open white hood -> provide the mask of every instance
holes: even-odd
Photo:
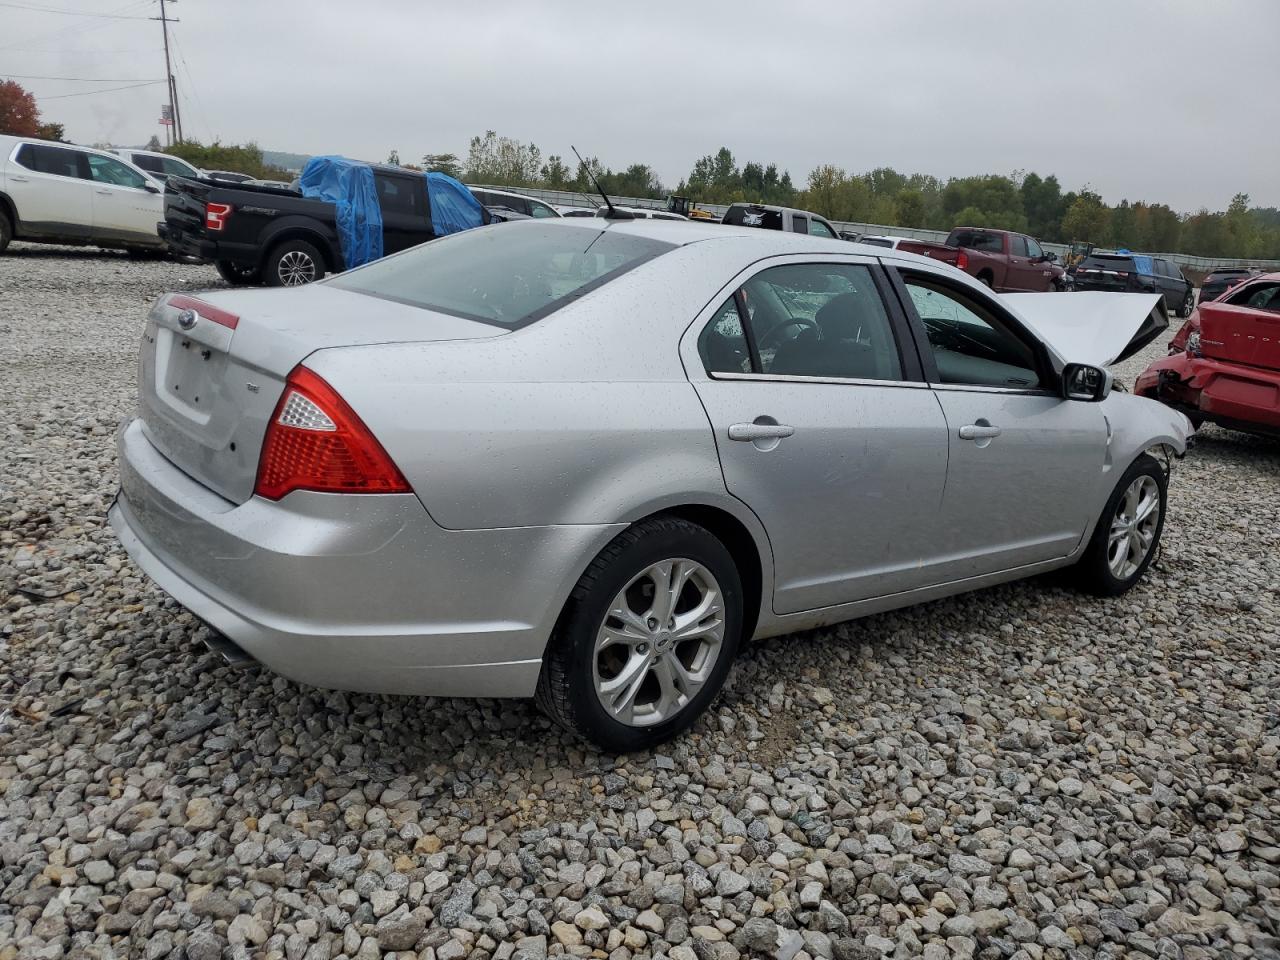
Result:
[[[1032,293],[1002,295],[1004,299],[1025,322],[1037,332],[1064,361],[1106,366],[1127,358],[1143,348],[1169,327],[1168,316],[1160,294],[1115,293],[1096,291],[1066,293]]]

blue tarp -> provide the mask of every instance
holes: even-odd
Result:
[[[381,210],[373,171],[368,165],[337,156],[317,156],[308,161],[299,180],[303,196],[327,201],[335,205],[338,235],[346,267],[351,268],[381,258],[383,254],[383,228]]]
[[[467,187],[454,178],[439,172],[427,172],[426,176],[433,231],[437,237],[480,226],[484,223],[484,209]]]

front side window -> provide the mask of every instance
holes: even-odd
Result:
[[[815,218],[810,220],[809,233],[812,235],[826,238],[835,239],[835,235],[829,227],[823,222]]]
[[[1043,250],[1036,240],[1029,238],[1023,238],[1027,247],[1028,255],[1034,259],[1041,259],[1045,256]]]
[[[538,201],[530,201],[531,211],[533,217],[538,218],[556,218],[557,215],[553,208],[546,204]]]
[[[165,172],[163,162],[161,158],[147,155],[136,154],[132,157],[134,165],[145,171],[157,173],[161,173]]]
[[[914,307],[924,326],[941,383],[1026,389],[1041,385],[1033,350],[1011,331],[1007,323],[993,309],[967,294],[956,291],[930,278],[910,275],[903,277]]]
[[[15,159],[18,164],[35,172],[65,177],[82,179],[87,178],[81,162],[83,155],[80,151],[40,144],[24,144],[20,149]]]
[[[1011,248],[1013,256],[1030,257],[1029,250],[1026,238],[1019,236],[1015,236],[1011,238]]]
[[[91,178],[96,182],[119,186],[142,189],[148,181],[144,176],[121,162],[108,157],[89,153],[87,157]]]
[[[737,296],[756,353],[744,370],[769,375],[837,379],[902,380],[902,368],[892,326],[869,268],[861,265],[819,263],[779,266],[766,269],[744,283]],[[732,333],[732,324],[726,325],[728,302],[707,327],[727,336]],[[709,344],[702,355],[709,372],[716,372]],[[705,331],[706,342],[723,346],[723,342]],[[726,351],[722,355],[739,363],[739,354]]]
[[[510,328],[526,325],[546,316],[600,286],[677,246],[649,238],[604,230],[583,221],[582,226],[528,221],[493,228],[462,231],[339,275],[326,282],[338,287],[464,318]]]

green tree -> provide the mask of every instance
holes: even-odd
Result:
[[[570,185],[572,178],[571,171],[559,155],[551,155],[543,166],[540,172],[543,186],[552,189],[565,189]]]
[[[261,149],[254,143],[238,145],[224,145],[218,141],[205,145],[196,140],[188,139],[167,148],[166,152],[186,160],[198,168],[239,172],[260,179],[288,180],[292,179],[288,171],[265,163]]]
[[[445,174],[456,179],[461,179],[463,172],[457,155],[452,153],[425,154],[421,161],[424,171],[437,172]]]
[[[927,212],[925,196],[921,190],[915,188],[907,187],[899,191],[895,198],[897,213],[897,220],[895,225],[907,227],[923,227]]]
[[[1098,195],[1085,190],[1074,202],[1065,214],[1062,223],[1063,234],[1080,240],[1088,240],[1102,245],[1107,240],[1110,223],[1110,212]]]
[[[961,225],[993,227],[1014,230],[1025,230],[1027,225],[1019,188],[1010,177],[996,175],[984,175],[949,180],[942,193],[942,209],[950,227]],[[970,213],[975,210],[983,214],[985,219],[975,222],[958,215],[962,212]]]
[[[64,125],[60,123],[51,122],[39,124],[36,135],[40,139],[57,142],[68,142],[66,139]]]
[[[1137,219],[1136,212],[1124,198],[1119,205],[1112,209],[1110,221],[1110,241],[1113,246],[1137,249],[1143,248],[1137,243]]]
[[[538,181],[542,166],[541,151],[533,144],[524,144],[510,137],[500,137],[491,129],[482,137],[472,137],[464,171],[466,180],[472,183],[519,186],[532,185]]]
[[[148,141],[145,149],[155,152],[161,152],[163,148],[157,135],[152,134]]]
[[[397,149],[392,149],[389,154],[385,162],[387,165],[400,166],[401,162]]]
[[[1028,231],[1035,236],[1051,240],[1061,239],[1061,222],[1066,210],[1057,176],[1051,175],[1043,179],[1033,171],[1024,177],[1020,189],[1024,211],[1026,215]]]

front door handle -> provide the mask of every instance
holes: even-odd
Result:
[[[17,182],[24,183],[29,182],[28,178],[19,176],[11,176],[7,178],[13,182]]]
[[[96,192],[101,195],[111,195],[112,191],[108,189],[97,189]]]
[[[969,440],[979,440],[995,438],[1001,435],[1001,428],[982,422],[976,424],[959,427],[959,438]]]
[[[740,423],[731,425],[728,429],[729,439],[734,441],[753,442],[763,440],[788,438],[794,434],[795,428],[789,425],[761,423]]]

